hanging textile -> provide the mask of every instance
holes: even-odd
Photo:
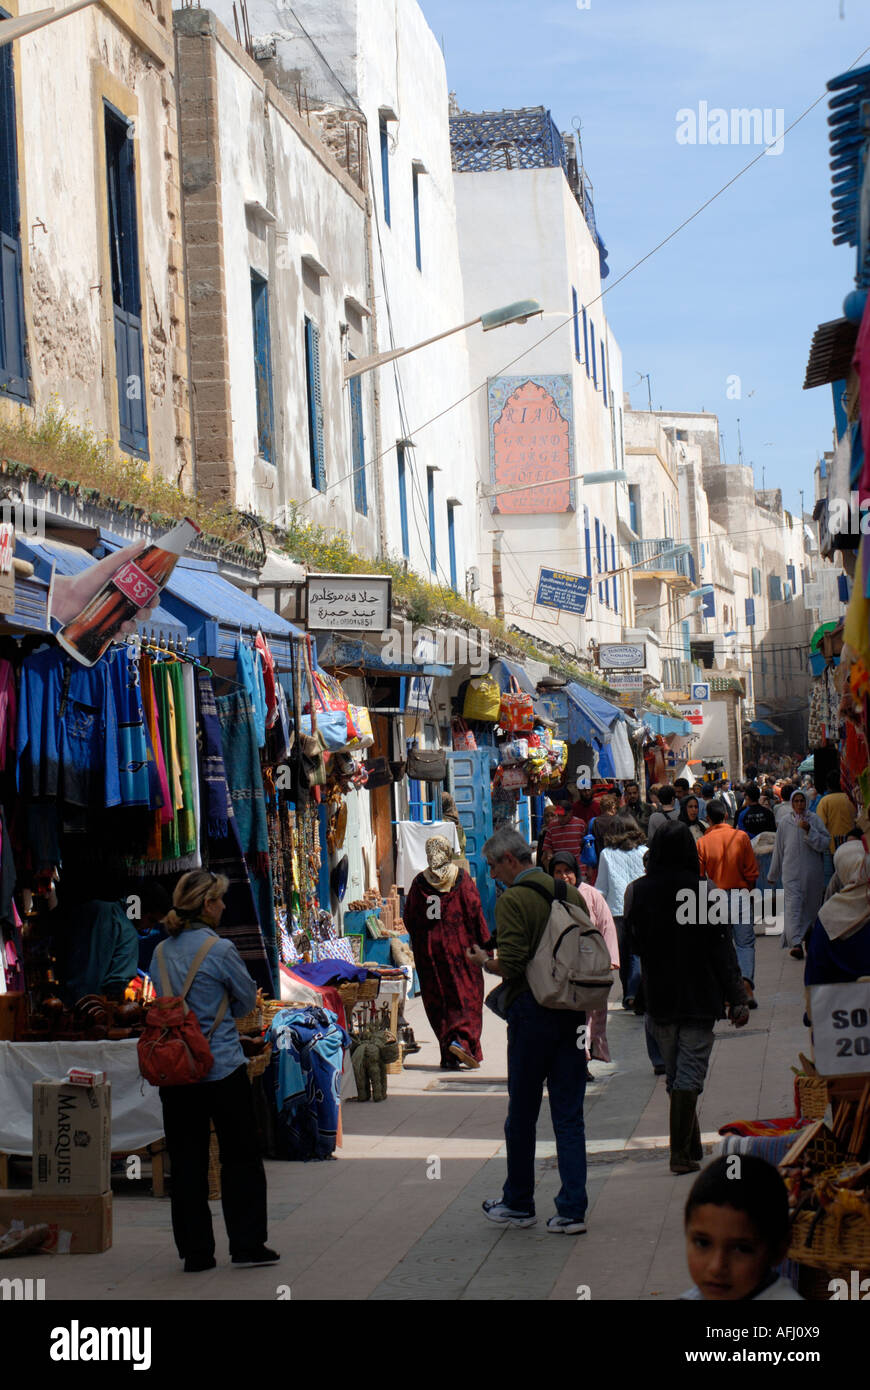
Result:
[[[265,688],[263,678],[262,664],[258,653],[254,652],[244,643],[240,641],[237,645],[235,654],[238,667],[238,678],[249,698],[256,737],[256,746],[261,749],[265,742],[266,721],[267,717]]]
[[[9,661],[2,659],[0,663],[0,771],[5,771],[9,755],[14,754],[16,737],[16,718],[17,702],[14,669]]]
[[[162,854],[162,828],[173,820],[173,812],[162,739],[159,726],[156,697],[153,676],[153,662],[143,654],[140,660],[140,676],[143,704],[150,748],[149,770],[155,794],[152,800],[152,813],[149,820],[149,833],[146,856],[150,860],[159,860]]]
[[[224,761],[234,815],[241,845],[246,858],[261,873],[267,872],[269,865],[268,857],[269,849],[264,795],[253,709],[248,694],[239,692],[216,698],[216,703],[222,738]]]
[[[180,668],[186,743],[189,766],[191,802],[193,848],[190,853],[188,868],[200,868],[202,863],[199,848],[199,830],[201,822],[200,783],[198,765],[198,750],[194,671],[190,665],[182,664]]]
[[[121,804],[117,718],[111,695],[107,663],[102,662],[91,668],[82,667],[58,649],[44,650],[26,659],[21,668],[16,739],[18,790],[29,799],[49,798],[80,807],[95,805],[111,807]]]
[[[185,701],[181,663],[156,663],[153,674],[173,811],[172,820],[162,828],[162,859],[159,872],[166,873],[182,871],[195,866],[193,862],[197,849],[197,827],[194,817],[193,777],[195,758],[195,729],[190,729]]]
[[[118,725],[119,766],[118,771],[121,801],[122,805],[151,807],[152,803],[152,786],[149,774],[149,753],[142,696],[139,663],[133,658],[128,646],[110,652],[108,659],[111,693],[114,701]]]
[[[278,717],[278,703],[277,699],[275,665],[274,658],[262,632],[258,630],[255,641],[255,650],[260,656],[266,708],[265,728],[269,729],[274,726]]]
[[[207,835],[222,839],[228,835],[228,823],[233,812],[227,782],[220,725],[211,678],[203,671],[196,671],[198,707],[199,764],[202,808]]]
[[[349,1035],[337,1024],[337,1015],[326,1009],[311,1007],[283,1009],[275,1015],[268,1036],[275,1049],[272,1065],[275,1077],[275,1095],[278,1112],[278,1145],[280,1157],[302,1161],[328,1159],[336,1148],[340,1105],[340,1086],[344,1048],[351,1046]]]

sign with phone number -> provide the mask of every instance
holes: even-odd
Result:
[[[819,985],[810,988],[810,1005],[813,1028],[814,1058],[817,1071],[820,1075],[837,1075],[855,1073],[870,1073],[870,983],[858,982],[854,983]]]

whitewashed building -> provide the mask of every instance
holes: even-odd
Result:
[[[561,647],[571,657],[589,665],[597,642],[622,640],[623,626],[632,622],[632,589],[626,577],[630,542],[628,495],[625,485],[612,482],[583,486],[580,475],[619,469],[623,464],[621,355],[600,301],[605,252],[596,229],[589,185],[578,159],[574,137],[561,135],[547,110],[541,107],[517,111],[469,113],[454,109],[451,125],[459,233],[467,318],[516,300],[537,299],[544,316],[502,331],[468,336],[472,381],[487,384],[475,394],[475,448],[481,492],[479,511],[481,592],[487,606],[524,631]],[[535,604],[541,567],[591,581],[586,616]]]
[[[155,474],[189,488],[192,484],[187,386],[187,341],[171,7],[167,0],[145,5],[134,0],[121,8],[93,5],[0,48],[0,235],[3,247],[0,286],[0,410],[14,413],[20,406],[29,420],[46,408],[93,432],[94,443],[105,441]],[[18,0],[4,0],[2,14],[18,16]]]
[[[260,70],[315,129],[319,129],[342,165],[361,183],[370,205],[369,282],[366,294],[354,289],[376,332],[365,345],[349,345],[354,357],[413,346],[463,324],[464,314],[450,156],[447,83],[442,53],[416,0],[299,0],[289,12],[274,0],[251,0],[247,10]],[[435,583],[466,593],[466,572],[475,557],[474,485],[476,476],[469,404],[461,403],[469,391],[468,358],[462,333],[361,376],[373,393],[374,429],[366,439],[365,459],[369,493],[383,493],[382,546]],[[227,27],[233,24],[231,0],[218,0],[214,8]],[[327,452],[327,482],[347,469]],[[354,541],[374,553],[352,517]],[[340,278],[323,253],[322,263],[336,281]],[[237,126],[235,140],[241,145],[244,126]],[[341,228],[335,227],[336,245],[341,245]]]

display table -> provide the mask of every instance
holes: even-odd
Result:
[[[0,1042],[0,1154],[32,1156],[32,1090],[34,1082],[50,1078],[63,1078],[72,1066],[104,1071],[112,1088],[112,1151],[116,1154],[137,1152],[162,1139],[164,1134],[162,1110],[158,1091],[140,1076],[136,1039],[113,1042],[46,1042],[32,1043]]]

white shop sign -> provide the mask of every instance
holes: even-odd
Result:
[[[817,1071],[822,1076],[870,1073],[870,982],[857,982],[819,985],[810,988],[810,1006],[813,1028],[814,1058]]]
[[[601,644],[599,648],[598,663],[602,669],[626,669],[635,667],[646,668],[646,653],[645,644]]]
[[[611,688],[623,692],[643,692],[643,672],[616,672],[610,671],[607,677],[607,682]]]
[[[339,632],[352,631],[383,632],[389,629],[391,621],[391,578],[387,576],[330,574],[320,575],[307,575],[307,624],[310,630]]]

